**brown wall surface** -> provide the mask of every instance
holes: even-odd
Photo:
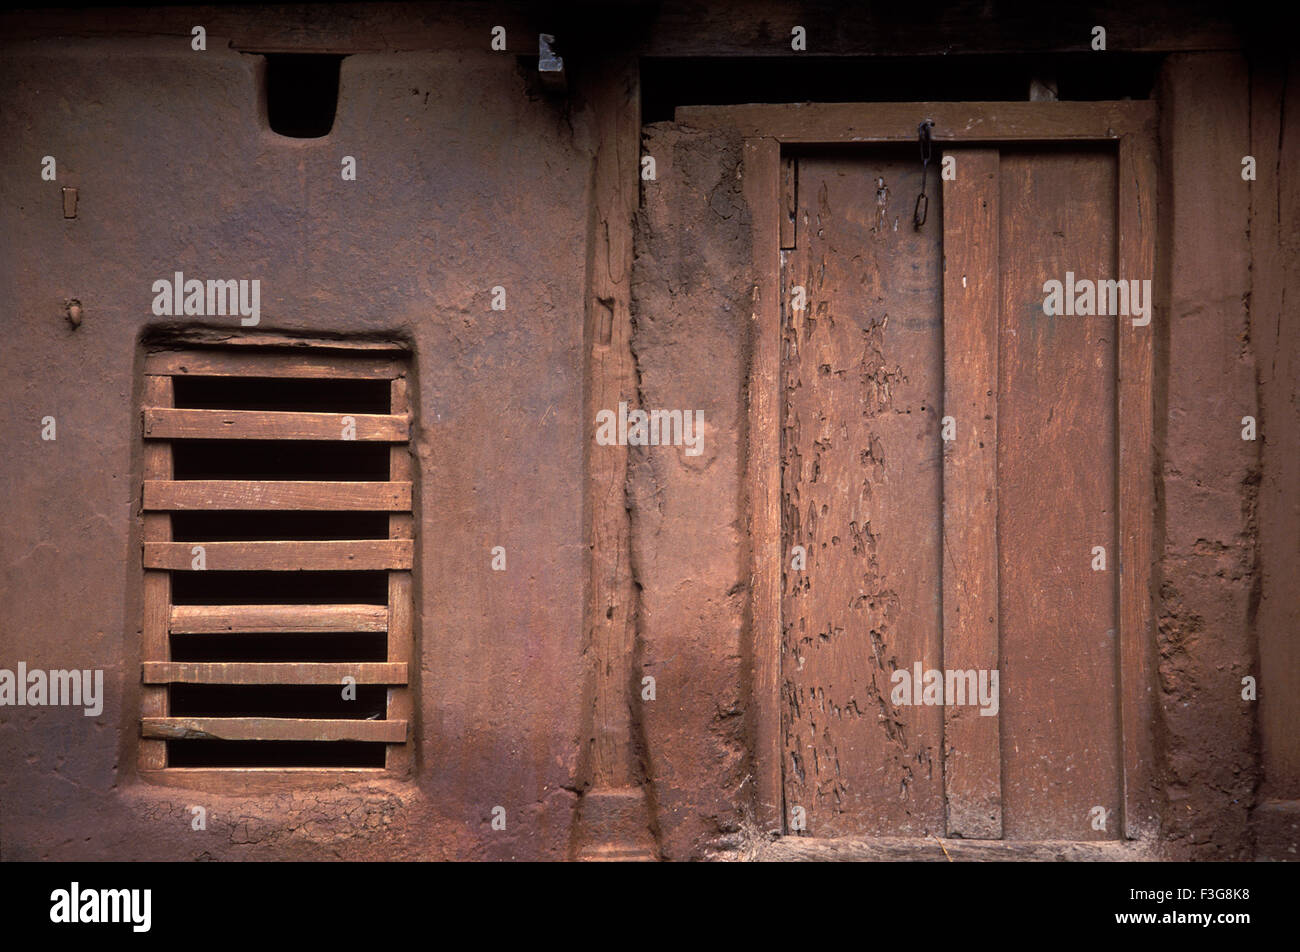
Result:
[[[749,212],[742,196],[741,142],[737,136],[684,130],[667,123],[645,126],[642,151],[656,159],[656,181],[645,183],[633,274],[633,351],[636,357],[642,407],[703,411],[702,455],[686,456],[685,447],[637,447],[629,455],[634,577],[640,586],[640,624],[644,672],[656,678],[656,701],[642,704],[650,777],[658,801],[663,855],[671,860],[700,856],[725,844],[725,836],[738,833],[748,804],[744,693],[748,673],[743,663],[749,571],[741,477],[744,455],[751,257]]]
[[[587,561],[630,567],[632,596],[610,609],[611,626],[635,623],[626,717],[658,854],[670,860],[753,855],[766,838],[753,821],[751,568],[746,381],[752,349],[751,221],[740,138],[658,122],[640,129],[640,153],[656,157],[656,180],[638,182],[626,125],[610,118],[636,86],[607,91],[600,123],[593,116],[600,75],[581,76],[565,97],[540,92],[523,7],[509,7],[510,53],[492,53],[469,4],[422,15],[385,4],[372,21],[332,7],[315,33],[286,14],[212,13],[207,52],[192,51],[174,8],[153,28],[149,13],[95,13],[89,39],[38,25],[0,45],[0,296],[4,521],[0,522],[0,668],[104,668],[107,699],[98,719],[66,706],[0,710],[0,859],[265,859],[565,858],[574,850],[574,809],[593,774],[586,760],[619,692],[592,675],[605,663]],[[140,688],[140,378],[142,333],[181,323],[151,315],[152,282],[181,270],[187,277],[261,280],[261,332],[397,340],[413,350],[417,472],[415,778],[249,793],[145,784],[134,771]],[[1300,851],[1300,641],[1300,353],[1295,110],[1284,108],[1296,71],[1286,55],[1246,56],[1216,16],[1202,20],[1156,9],[1132,47],[1170,52],[1161,71],[1155,394],[1157,745],[1164,855],[1202,859],[1291,858]],[[680,447],[628,447],[625,533],[597,538],[611,512],[591,506],[593,393],[586,356],[606,293],[591,257],[608,223],[593,208],[595,183],[618,206],[618,181],[639,194],[629,319],[620,284],[610,366],[633,369],[640,406],[704,411],[704,454],[692,458]],[[367,22],[383,37],[343,60],[336,125],[325,139],[286,139],[266,126],[262,57],[234,50],[365,47]],[[635,42],[658,55],[748,55],[791,11],[767,0],[745,5],[764,14],[695,23],[680,4],[666,4]],[[960,18],[883,49],[869,18],[850,17],[833,53],[937,53],[957,35],[977,49],[1022,48],[1034,29]],[[79,188],[77,218],[63,219],[60,188]],[[183,322],[242,334],[237,317]],[[617,153],[616,172],[592,166],[599,146]],[[654,702],[635,699],[642,674],[657,679]],[[69,327],[64,301],[83,302],[82,326]],[[1259,702],[1241,699],[1244,676],[1259,678]],[[508,571],[490,571],[494,545],[507,548]],[[1259,440],[1240,439],[1244,415],[1257,417]],[[1239,176],[1245,154],[1257,156],[1257,182]],[[357,181],[340,179],[342,156],[357,158]],[[490,310],[493,286],[507,288],[507,311]],[[207,808],[207,831],[190,829],[194,805]],[[44,155],[58,160],[57,182],[40,177]],[[493,806],[506,807],[507,830],[490,830]],[[44,416],[57,418],[57,441],[40,439]],[[1061,49],[1059,24],[1034,48]],[[227,41],[222,23],[263,40]]]
[[[271,133],[261,112],[261,58],[229,50],[213,35],[204,54],[175,39],[43,42],[7,47],[0,69],[0,168],[6,251],[0,264],[7,340],[0,361],[5,386],[3,496],[14,504],[0,529],[4,667],[106,668],[107,704],[97,720],[70,708],[8,708],[0,728],[0,852],[6,859],[211,858],[558,857],[566,850],[581,708],[581,644],[583,442],[581,348],[589,152],[584,124],[542,100],[512,57],[475,53],[358,54],[343,61],[336,125],[328,138],[295,141]],[[153,317],[151,284],[179,269],[191,277],[261,279],[261,331],[376,335],[405,341],[414,349],[420,522],[417,540],[417,780],[246,797],[146,786],[133,779],[141,612],[138,379],[141,331],[169,320]],[[79,187],[77,219],[62,218],[61,186]],[[84,304],[84,323],[74,331],[63,316],[70,297]],[[189,804],[208,808],[208,831],[191,832]],[[507,809],[507,830],[485,835],[497,804]],[[490,549],[506,547],[508,571],[490,571]],[[507,311],[490,310],[490,288],[507,288]],[[58,160],[56,183],[39,177],[45,154]],[[343,155],[357,158],[357,181],[340,179]],[[40,440],[40,420],[57,419],[57,440]],[[238,332],[238,318],[205,321]]]
[[[1277,50],[1251,57],[1251,150],[1261,174],[1252,186],[1252,268],[1250,341],[1256,356],[1260,430],[1258,507],[1259,545],[1255,579],[1257,608],[1254,620],[1258,637],[1259,726],[1262,778],[1253,818],[1257,855],[1274,859],[1300,859],[1300,691],[1296,690],[1300,669],[1300,476],[1300,278],[1300,122],[1295,109],[1285,109],[1286,93],[1300,87],[1300,72],[1294,59]]]

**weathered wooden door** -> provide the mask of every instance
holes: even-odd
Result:
[[[911,221],[922,174],[916,146],[803,147],[782,154],[781,315],[779,378],[781,576],[779,694],[784,826],[814,836],[939,835],[1011,840],[1106,840],[1124,835],[1125,769],[1145,725],[1125,724],[1118,549],[1142,551],[1137,538],[1120,541],[1120,354],[1150,320],[1150,273],[1126,273],[1118,235],[1137,193],[1119,188],[1120,155],[1114,143],[1023,144],[946,146],[930,167],[928,220],[918,229]],[[1062,282],[1062,299],[1047,301],[1051,281]]]

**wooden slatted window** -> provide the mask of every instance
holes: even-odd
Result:
[[[392,351],[303,348],[265,349],[245,346],[152,352],[146,357],[142,412],[144,601],[140,769],[228,770],[382,768],[399,775],[409,771],[412,700],[408,678],[412,652],[413,464],[408,445],[411,425],[405,356]]]

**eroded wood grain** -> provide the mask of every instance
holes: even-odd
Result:
[[[353,414],[234,410],[176,409],[147,406],[144,410],[144,435],[146,439],[230,439],[397,442],[409,439],[409,420],[404,416],[357,413]]]
[[[1055,279],[1129,277],[1116,274],[1116,162],[1114,152],[1089,147],[1048,151],[1027,148],[1001,150],[1000,268],[1002,279],[998,405],[998,511],[1004,836],[1010,839],[1069,838],[1087,840],[1116,838],[1120,824],[1119,726],[1117,705],[1116,526],[1116,335],[1129,329],[1127,318],[1044,314],[1044,282]],[[1093,571],[1093,546],[1106,548],[1107,570]],[[1106,811],[1106,829],[1093,828],[1093,807]]]
[[[942,182],[945,272],[943,282],[944,415],[952,417],[953,439],[944,443],[943,502],[943,669],[992,673],[998,669],[997,404],[999,291],[999,153],[991,149],[958,149],[946,154],[955,158],[955,178]],[[948,835],[995,840],[1002,836],[999,717],[983,713],[973,698],[948,698],[944,711],[944,771]],[[969,684],[969,679],[953,679],[954,686]]]
[[[146,570],[143,574],[143,607],[141,657],[143,661],[167,661],[170,657],[168,626],[171,596],[171,580],[169,572]],[[170,480],[173,475],[173,452],[169,442],[145,442],[143,449],[143,477],[145,481]],[[168,408],[175,401],[172,377],[147,375],[144,379],[143,398],[145,403]],[[145,512],[142,517],[143,541],[145,545],[168,542],[171,538],[171,515],[161,512]],[[162,741],[145,739],[140,742],[137,761],[140,770],[156,770],[166,767],[166,745]],[[140,709],[144,716],[165,716],[168,712],[167,688],[143,686]]]
[[[142,719],[142,737],[172,740],[212,739],[242,741],[355,741],[400,744],[406,742],[408,723],[403,720],[313,719],[258,717],[177,717],[159,718],[147,717]]]
[[[176,605],[171,608],[170,631],[175,634],[236,633],[258,634],[292,632],[319,633],[384,632],[388,627],[388,608],[380,605],[354,604],[288,605]]]
[[[316,541],[165,542],[144,543],[144,566],[149,569],[229,571],[348,571],[410,569],[413,561],[413,543],[409,540],[379,540]],[[202,570],[195,565],[199,548],[204,562]]]
[[[919,161],[874,152],[851,158],[799,158],[799,248],[787,254],[782,369],[782,517],[785,567],[782,606],[786,808],[805,807],[810,836],[926,833],[943,831],[942,707],[893,702],[893,672],[940,666],[940,549],[941,249],[943,218],[941,195],[931,194],[928,224],[919,232],[912,227],[913,204],[922,184]],[[796,544],[807,548],[807,570],[793,570],[791,551]],[[795,309],[795,286],[806,290],[807,308]]]
[[[401,376],[404,372],[403,364],[396,359],[363,355],[322,353],[318,351],[298,354],[256,352],[246,353],[225,350],[187,350],[183,351],[162,351],[149,354],[145,359],[145,372],[149,374],[192,376],[274,377],[320,379],[385,379]]]
[[[193,684],[302,685],[323,684],[342,684],[345,677],[353,677],[356,684],[377,684],[384,685],[405,684],[407,680],[407,665],[403,663],[359,662],[354,663],[284,662],[147,662],[142,665],[144,684],[188,683]]]
[[[1042,140],[1116,140],[1124,134],[1145,128],[1155,116],[1155,103],[1146,101],[1092,102],[981,102],[748,104],[731,106],[680,106],[674,114],[677,122],[694,127],[736,130],[746,136],[770,136],[784,144],[850,142],[903,142],[916,145],[918,123],[923,117],[934,120],[932,138],[938,142],[978,142]]]
[[[221,480],[146,480],[144,487],[144,509],[149,510],[296,510],[329,511],[405,511],[411,508],[411,485],[410,481],[368,482]]]

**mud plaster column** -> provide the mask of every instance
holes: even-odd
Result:
[[[636,592],[630,564],[630,530],[626,499],[627,447],[618,445],[604,446],[595,443],[595,416],[602,408],[617,412],[620,401],[635,407],[637,383],[631,345],[630,292],[633,222],[638,194],[640,116],[638,70],[634,58],[610,58],[592,66],[585,88],[591,103],[596,147],[588,251],[588,285],[585,326],[588,454],[586,503],[589,552],[588,590],[584,616],[588,711],[580,771],[585,785],[574,830],[572,852],[574,858],[596,860],[658,860],[651,816],[637,760],[637,734],[640,675],[636,663]]]

